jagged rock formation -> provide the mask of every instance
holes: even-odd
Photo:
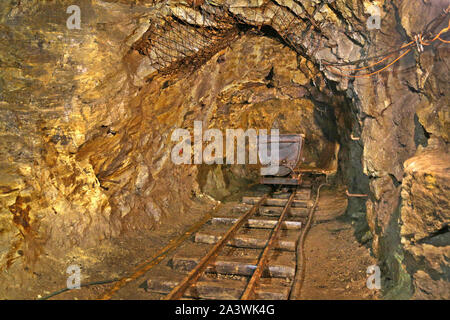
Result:
[[[448,222],[450,218],[449,204],[450,166],[450,155],[437,152],[425,152],[405,161],[405,177],[403,181],[401,219],[402,223],[401,230],[402,241],[405,252],[405,264],[408,269],[408,273],[412,274],[414,285],[416,289],[415,296],[420,299],[433,298],[450,299],[450,294],[448,288],[448,282],[450,281],[448,263],[450,251],[450,236]]]
[[[367,220],[373,239],[373,248],[382,268],[388,297],[446,297],[441,288],[448,284],[448,261],[443,258],[449,242],[416,244],[410,239],[420,240],[447,231],[449,203],[441,200],[433,214],[415,209],[423,203],[448,198],[448,166],[428,172],[426,166],[431,149],[436,155],[433,159],[445,159],[449,144],[448,45],[431,45],[422,53],[412,52],[392,68],[374,77],[353,79],[337,75],[323,65],[325,61],[345,63],[396,49],[408,42],[448,5],[446,1],[357,1],[223,0],[186,2],[182,1],[86,1],[81,2],[82,30],[66,29],[66,3],[21,2],[5,1],[0,5],[1,60],[0,165],[0,266],[19,270],[22,265],[28,266],[42,254],[61,256],[75,246],[90,246],[131,229],[150,229],[179,215],[187,215],[193,206],[209,207],[214,203],[202,194],[221,182],[223,191],[212,196],[225,196],[233,184],[228,181],[244,172],[172,165],[170,133],[176,128],[192,128],[193,120],[201,120],[212,127],[276,127],[288,131],[308,130],[313,138],[307,154],[309,162],[318,162],[336,143],[340,144],[340,178],[354,193],[369,193],[369,201],[350,200],[350,211],[367,211]],[[366,21],[372,13],[370,4],[381,7],[382,30],[367,30]],[[437,176],[435,184],[440,194],[413,196],[412,190],[426,188],[428,175]],[[416,217],[425,215],[432,220],[418,227]],[[424,160],[419,174],[408,168]],[[421,161],[408,160],[420,152]],[[5,281],[13,280],[9,273]],[[351,139],[352,134],[362,139]]]

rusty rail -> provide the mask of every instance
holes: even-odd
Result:
[[[305,227],[303,231],[300,236],[297,246],[297,265],[294,280],[289,297],[289,300],[296,300],[300,297],[301,289],[303,284],[305,273],[305,257],[304,246],[306,237],[311,226],[314,218],[314,214],[320,199],[320,192],[322,187],[329,185],[328,181],[324,182],[318,188],[316,198],[314,204],[310,209],[307,222]]]
[[[246,213],[233,225],[221,239],[208,253],[188,275],[165,297],[165,300],[176,300],[181,298],[187,289],[195,283],[200,277],[206,269],[209,264],[216,258],[220,251],[225,245],[235,234],[238,229],[240,229],[249,218],[251,216],[257,211],[263,202],[267,199],[268,195],[266,194]]]
[[[173,239],[162,249],[155,255],[147,261],[144,262],[137,266],[131,275],[122,278],[109,290],[96,300],[110,300],[116,292],[129,283],[134,280],[140,277],[155,266],[159,264],[168,254],[178,248],[181,244],[210,220],[212,214],[208,214],[195,224],[191,227],[181,236],[175,239]],[[220,205],[213,210],[217,211]]]
[[[275,228],[272,233],[270,239],[267,244],[260,258],[257,266],[240,300],[249,300],[254,298],[255,289],[257,284],[261,277],[267,265],[268,260],[269,256],[269,252],[272,250],[279,235],[283,222],[292,203],[296,193],[295,189],[290,196],[288,201],[285,206]]]

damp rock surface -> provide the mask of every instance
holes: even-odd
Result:
[[[258,179],[258,167],[175,165],[171,160],[173,130],[177,128],[192,130],[194,120],[202,121],[205,128],[279,128],[282,133],[306,133],[305,163],[311,167],[323,167],[329,158],[339,159],[336,183],[345,185],[351,193],[366,194],[365,199],[349,199],[349,215],[359,219],[385,277],[384,293],[393,298],[448,298],[448,221],[448,145],[450,141],[448,45],[437,41],[419,54],[415,48],[391,68],[373,77],[361,78],[342,77],[324,66],[324,62],[345,63],[397,49],[409,41],[448,6],[448,0],[357,1],[337,0],[324,5],[316,1],[244,1],[220,0],[202,4],[203,15],[183,1],[84,0],[79,3],[82,15],[81,30],[67,30],[67,2],[19,1],[6,0],[0,3],[0,148],[0,252],[1,288],[12,288],[19,296],[22,283],[34,283],[40,261],[65,261],[47,273],[64,274],[73,252],[84,251],[134,232],[155,232],[176,221],[187,224],[196,213],[209,211],[219,200],[236,195]],[[367,23],[373,3],[381,8],[381,30],[367,30]],[[430,33],[435,34],[447,25],[444,20]],[[201,27],[207,31],[196,32]]]
[[[417,289],[415,296],[420,299],[433,298],[449,299],[448,285],[449,273],[450,236],[448,223],[450,219],[450,190],[449,186],[450,180],[450,155],[441,153],[431,152],[421,154],[406,161],[405,165],[406,175],[402,192],[402,203],[401,218],[402,224],[401,233],[406,255],[405,265],[413,275],[414,284]]]

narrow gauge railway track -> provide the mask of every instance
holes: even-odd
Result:
[[[302,231],[310,210],[314,205],[311,199],[311,185],[305,182],[303,186],[298,186],[268,194],[250,197],[243,197],[241,204],[225,213],[214,215],[207,224],[193,236],[193,241],[173,256],[165,273],[150,277],[140,286],[147,292],[160,295],[166,300],[183,299],[239,299],[244,300],[257,299],[286,300],[295,296],[292,291],[297,270],[297,248]]]

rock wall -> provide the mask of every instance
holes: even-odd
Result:
[[[405,265],[412,277],[415,289],[415,297],[421,299],[449,299],[450,295],[447,284],[450,280],[450,236],[448,223],[450,218],[450,154],[433,151],[429,151],[420,154],[406,161],[405,166],[405,177],[403,182],[402,197],[403,205],[401,211],[401,234],[403,246],[405,253]]]
[[[60,257],[77,247],[92,247],[104,239],[114,237],[127,230],[134,229],[148,230],[155,227],[168,217],[188,215],[190,208],[201,205],[210,208],[213,202],[204,198],[195,198],[193,194],[200,194],[192,168],[174,167],[168,157],[170,151],[164,144],[167,138],[162,131],[164,120],[158,121],[155,114],[163,113],[164,106],[150,114],[153,104],[146,104],[130,76],[133,62],[128,53],[132,44],[148,26],[149,8],[143,5],[133,7],[128,4],[97,1],[80,2],[82,27],[79,31],[66,29],[68,2],[17,1],[5,1],[0,4],[2,36],[0,54],[2,63],[1,76],[2,96],[1,100],[0,211],[0,264],[3,274],[2,281],[12,282],[23,267],[29,269],[41,254]]]
[[[448,192],[445,168],[419,174],[410,168],[414,160],[405,161],[417,155],[424,164],[446,158],[449,140],[448,45],[435,43],[419,54],[415,48],[390,70],[368,78],[351,79],[337,75],[323,65],[323,60],[345,63],[398,48],[423,30],[431,18],[439,15],[448,4],[445,0],[354,1],[338,0],[325,4],[320,1],[202,1],[196,9],[181,1],[80,1],[82,30],[69,30],[66,26],[68,1],[45,2],[31,1],[3,1],[0,5],[1,110],[0,115],[0,267],[18,270],[24,266],[28,268],[42,254],[60,256],[76,246],[87,247],[131,229],[148,230],[179,216],[188,216],[190,208],[198,205],[208,209],[213,203],[202,191],[221,199],[242,182],[231,183],[228,178],[251,173],[241,168],[232,173],[221,167],[174,166],[170,160],[171,147],[170,134],[176,128],[192,128],[193,120],[202,120],[205,125],[218,128],[239,127],[278,128],[287,132],[308,130],[313,138],[306,157],[316,165],[337,141],[340,145],[340,177],[352,192],[369,194],[368,201],[350,200],[349,213],[367,220],[373,239],[373,250],[382,267],[386,297],[394,298],[425,297],[443,298],[442,287],[448,284],[448,259],[443,258],[448,241],[442,245],[413,242],[443,231],[448,219],[448,203],[442,202]],[[381,30],[368,30],[366,24],[373,3],[381,8]],[[427,188],[428,174],[439,176],[436,185],[440,194],[414,196],[414,190]],[[425,201],[439,201],[441,216],[414,209]],[[186,36],[190,40],[163,42],[160,34],[150,31],[164,29],[164,37]],[[422,215],[436,222],[424,229],[416,223]],[[195,37],[195,26],[209,27]],[[427,155],[432,150],[437,156],[431,160]],[[9,274],[4,281],[13,281]]]

